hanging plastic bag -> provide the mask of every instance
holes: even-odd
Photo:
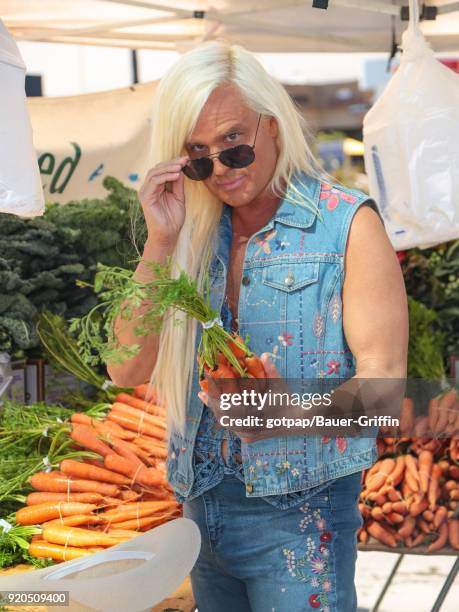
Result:
[[[363,127],[366,169],[369,177],[370,194],[377,202],[385,223],[385,227],[395,249],[400,250],[418,246],[423,248],[459,237],[459,76],[436,60],[418,25],[419,18],[417,0],[410,0],[410,23],[402,38],[403,53],[399,67],[379,99],[365,117]]]
[[[26,100],[24,86],[26,69],[16,44],[0,19],[0,212],[12,213],[24,217],[34,217],[44,213],[44,200],[36,154],[33,145],[31,125],[26,104]]]

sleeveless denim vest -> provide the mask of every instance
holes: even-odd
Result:
[[[242,337],[250,335],[249,346],[256,354],[269,353],[282,377],[293,379],[333,378],[350,379],[355,373],[355,360],[347,344],[343,330],[341,297],[344,275],[344,253],[353,216],[361,205],[369,205],[379,214],[376,204],[364,193],[323,182],[306,175],[293,178],[296,188],[309,203],[320,211],[321,217],[301,204],[292,202],[288,193],[269,222],[249,239],[244,259],[238,309],[239,331]],[[317,435],[302,435],[270,438],[250,443],[241,442],[242,464],[247,498],[287,494],[316,487],[330,480],[369,468],[377,459],[376,428],[367,428],[373,435],[328,437]],[[195,364],[191,394],[188,402],[184,432],[171,431],[167,464],[168,480],[181,499],[188,497],[194,482],[193,451],[204,405],[197,396],[199,389],[197,368]],[[217,244],[210,267],[210,303],[220,313],[223,304],[231,241],[231,207],[224,205],[218,230]],[[198,328],[196,349],[202,332]]]

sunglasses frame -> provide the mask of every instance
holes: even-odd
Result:
[[[244,144],[240,144],[233,147],[229,147],[218,152],[211,154],[203,156],[190,160],[190,162],[198,161],[204,159],[210,159],[212,162],[211,170],[209,174],[202,178],[193,178],[189,176],[185,173],[185,169],[188,164],[187,164],[181,169],[184,174],[191,180],[205,180],[210,177],[213,173],[214,167],[212,159],[217,157],[222,164],[228,167],[233,167],[225,163],[220,157],[224,153],[237,149],[240,147],[250,147],[254,153],[257,136],[262,114],[260,113],[258,117],[258,120],[254,138],[252,145]],[[255,155],[253,159],[249,164],[240,167],[247,167],[253,163]]]

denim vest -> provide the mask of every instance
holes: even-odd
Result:
[[[249,347],[257,354],[269,352],[281,376],[292,379],[335,378],[347,379],[355,375],[355,360],[346,342],[342,324],[342,306],[341,297],[344,273],[344,253],[353,216],[361,205],[368,204],[378,213],[376,205],[366,194],[320,181],[305,174],[293,179],[296,188],[310,205],[320,211],[320,217],[300,203],[290,201],[299,197],[289,189],[271,220],[249,239],[244,257],[238,315],[240,336],[250,335]],[[275,437],[250,443],[241,442],[242,464],[247,497],[275,496],[310,489],[326,482],[370,467],[377,460],[376,433],[373,427],[374,435],[329,437],[317,435]],[[187,406],[184,433],[173,431],[170,436],[167,470],[169,482],[180,498],[187,499],[194,483],[193,452],[204,406],[197,396],[199,389],[197,368],[195,364],[191,394]],[[224,205],[219,225],[217,246],[209,268],[211,306],[219,313],[223,304],[232,233],[230,206]],[[201,336],[198,328],[196,347]]]

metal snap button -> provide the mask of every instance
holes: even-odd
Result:
[[[242,277],[242,283],[245,287],[246,286],[250,284],[250,277],[245,275],[245,276]]]
[[[294,274],[291,272],[289,272],[284,280],[285,285],[290,287],[291,286],[294,284]]]
[[[253,485],[251,483],[247,483],[245,488],[247,493],[251,494],[253,491]]]

